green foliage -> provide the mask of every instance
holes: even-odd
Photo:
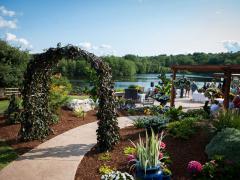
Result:
[[[182,106],[177,107],[179,108],[171,107],[165,114],[165,116],[168,117],[170,122],[176,121],[180,120],[182,115],[183,115]]]
[[[27,64],[29,60],[29,53],[26,51],[20,51],[19,48],[12,47],[4,41],[0,40],[0,87],[18,87],[22,84],[24,71],[26,70]]]
[[[123,151],[124,153],[124,155],[132,155],[136,153],[136,148],[128,146],[126,147],[125,147]]]
[[[168,118],[167,120],[164,116],[160,115],[158,116],[151,116],[147,117],[139,118],[133,121],[133,125],[137,128],[146,128],[147,130],[154,129],[152,130],[157,131],[165,127],[166,125],[167,122],[168,124]]]
[[[0,114],[3,114],[7,109],[9,105],[9,100],[1,100],[0,103]]]
[[[98,120],[97,139],[100,151],[105,151],[111,149],[118,142],[120,137],[118,123],[115,110],[115,100],[113,96],[114,91],[111,70],[108,65],[99,58],[92,54],[82,50],[75,46],[68,45],[62,48],[60,43],[56,48],[49,48],[46,52],[39,54],[35,54],[28,65],[24,78],[24,85],[22,90],[23,102],[23,111],[21,114],[21,124],[20,135],[23,140],[42,139],[48,135],[50,131],[50,126],[52,118],[52,113],[49,108],[51,83],[52,70],[59,61],[64,58],[67,59],[76,59],[83,58],[90,63],[92,68],[96,71],[97,77],[96,83],[98,88],[99,106],[97,116]]]
[[[146,131],[146,139],[145,144],[139,135],[139,142],[135,146],[137,151],[137,155],[139,166],[146,171],[147,168],[150,167],[155,167],[160,165],[159,155],[161,151],[161,149],[160,145],[162,141],[163,137],[163,132],[159,138],[157,134],[156,133],[155,135],[153,130],[151,130],[151,136],[150,138]]]
[[[199,119],[205,119],[209,118],[209,117],[206,111],[203,110],[205,109],[191,109],[186,112],[182,114],[184,115],[182,116],[187,117],[193,117]]]
[[[136,115],[136,113],[137,113],[135,109],[129,109],[127,110],[128,114],[134,116],[132,115]]]
[[[4,142],[0,140],[0,171],[3,168],[12,161],[18,158],[18,156],[16,152],[9,146]]]
[[[239,130],[232,128],[225,128],[227,129],[223,129],[214,136],[210,142],[206,147],[205,151],[210,159],[211,159],[216,155],[221,155],[225,157],[225,158],[234,162],[236,162],[240,163],[240,150],[239,152],[240,146],[240,130]]]
[[[137,128],[144,128],[145,126],[145,118],[139,118],[135,120],[133,120],[133,125]]]
[[[73,111],[74,115],[80,118],[84,118],[86,116],[86,112],[83,111],[82,107],[80,107],[78,108]]]
[[[214,159],[204,164],[202,170],[198,175],[194,177],[194,179],[201,180],[213,179],[214,180],[226,180],[224,179],[230,180],[234,180],[239,179],[239,175],[240,163],[234,163],[225,159],[223,156],[215,156]]]
[[[166,168],[164,168],[163,171],[163,173],[165,176],[172,175],[172,173],[170,169]]]
[[[227,127],[232,128],[239,129],[240,131],[240,113],[237,111],[233,110],[229,110],[225,111],[226,110],[222,111],[221,111],[218,113],[217,120],[213,122],[213,124],[217,130],[220,130]]]
[[[179,121],[172,122],[167,125],[167,129],[169,133],[169,134],[173,135],[173,136],[178,138],[187,139],[196,132],[196,124],[195,126],[196,119],[194,118],[184,118],[183,120]]]
[[[105,175],[113,172],[114,170],[115,172],[115,168],[111,168],[111,167],[104,164],[105,165],[101,165],[99,169],[99,173],[102,175]]]
[[[66,103],[69,97],[68,96],[69,92],[72,90],[72,86],[66,77],[59,76],[55,75],[56,76],[52,76],[51,81],[50,98],[50,107],[52,111],[52,112],[56,113],[58,111],[60,107]]]
[[[9,105],[7,109],[4,114],[5,114],[6,118],[6,123],[9,124],[14,124],[18,122],[19,121],[20,107],[19,109],[20,105],[20,100],[17,96],[13,94],[10,98]]]
[[[124,172],[116,171],[112,171],[111,173],[104,175],[101,176],[101,180],[134,180],[134,177],[126,172],[122,173]]]
[[[100,154],[98,159],[101,161],[110,161],[112,159],[110,153],[108,152],[104,153],[102,153]]]

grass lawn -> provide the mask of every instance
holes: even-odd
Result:
[[[17,158],[18,158],[18,156],[16,152],[9,146],[3,141],[0,140],[0,171],[3,168],[9,163]]]
[[[4,100],[0,101],[0,114],[3,114],[6,109],[7,109],[9,104],[9,100]]]

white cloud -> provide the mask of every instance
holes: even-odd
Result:
[[[81,42],[83,43],[79,43],[80,48],[87,50],[93,49],[92,48],[92,44],[89,42]]]
[[[117,51],[113,50],[112,46],[107,44],[102,44],[98,46],[91,44],[93,43],[87,42],[81,42],[80,44],[79,42],[79,47],[82,49],[89,51],[95,54],[100,56],[109,55],[115,54],[116,52]]]
[[[99,46],[101,47],[99,48],[106,49],[111,49],[112,48],[111,45],[103,44]]]
[[[223,44],[224,48],[229,52],[235,52],[240,51],[240,42],[234,41],[224,41]]]
[[[18,37],[14,34],[10,33],[6,33],[5,38],[6,41],[10,43],[12,43],[19,46],[20,45],[22,49],[32,49],[33,47],[26,39],[22,38],[16,38]]]
[[[8,10],[3,6],[0,6],[0,14],[2,14],[2,15],[11,17],[16,15],[16,13],[14,11]]]
[[[0,28],[8,28],[13,29],[17,28],[17,21],[15,20],[7,20],[0,16]]]

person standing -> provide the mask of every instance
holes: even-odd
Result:
[[[191,85],[192,95],[198,88],[196,84],[194,80]]]

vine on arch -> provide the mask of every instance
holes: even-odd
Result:
[[[100,150],[104,151],[112,148],[119,140],[119,129],[116,117],[115,106],[113,94],[113,85],[111,71],[110,67],[99,58],[93,54],[86,51],[82,50],[75,46],[69,45],[62,48],[59,44],[56,48],[49,48],[46,52],[33,55],[32,59],[29,63],[24,78],[24,85],[22,91],[24,109],[21,115],[21,128],[19,133],[21,138],[24,140],[43,139],[51,132],[50,126],[52,115],[49,109],[49,93],[51,81],[50,78],[52,74],[52,70],[62,58],[77,60],[78,58],[83,57],[90,63],[92,68],[96,70],[99,81],[98,82],[99,109],[97,114],[98,120],[97,139]]]

